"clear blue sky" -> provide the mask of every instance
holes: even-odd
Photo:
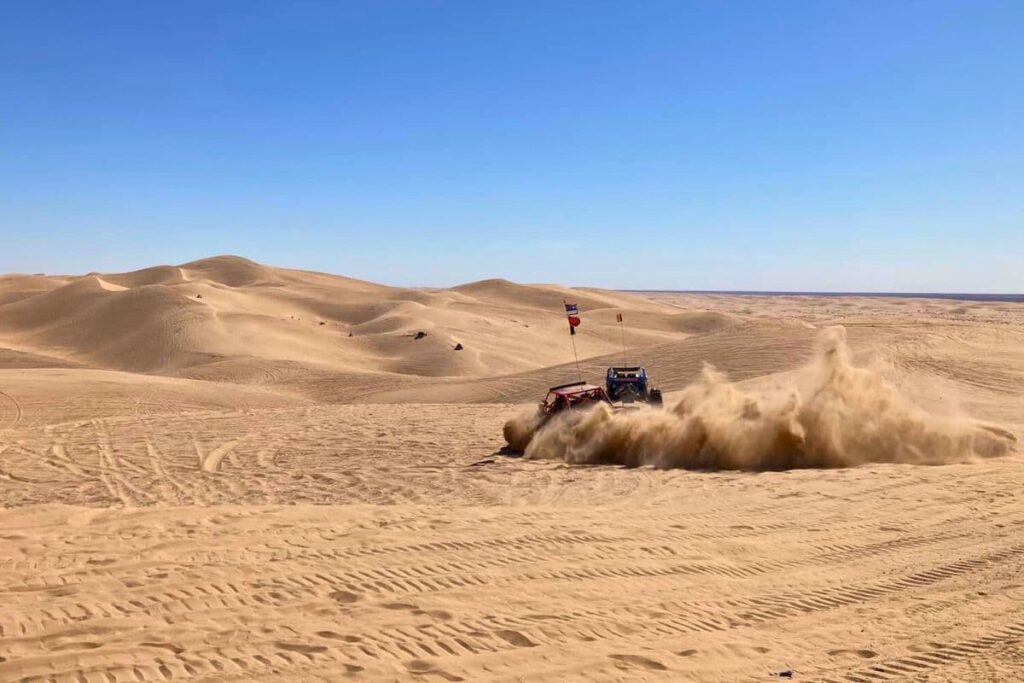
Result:
[[[0,3],[0,272],[122,270],[231,252],[272,264],[325,270],[394,284],[445,285],[488,277],[634,288],[1024,292],[1024,1],[777,0],[738,2],[569,2],[373,0],[362,2],[52,2],[33,0]]]

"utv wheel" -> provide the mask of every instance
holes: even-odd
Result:
[[[649,394],[649,403],[653,406],[659,407],[663,406],[663,399],[661,391],[658,389],[652,389]]]

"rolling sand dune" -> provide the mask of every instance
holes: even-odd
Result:
[[[1024,506],[1019,495],[1024,483],[1024,305],[914,299],[616,293],[490,280],[442,290],[404,289],[219,257],[119,274],[0,276],[0,681],[49,681],[630,680],[759,681],[786,670],[806,681],[1012,681],[1024,676]],[[644,362],[676,410],[574,416],[524,458],[508,452],[501,430],[510,417],[529,412],[548,386],[577,377],[561,308],[563,297],[581,304],[581,372],[594,381],[622,357],[616,313],[626,316],[629,362]],[[722,466],[765,471],[707,471]]]
[[[636,318],[630,332],[635,344],[684,339],[691,326],[668,305],[629,295],[595,291],[574,292],[555,286],[525,286],[497,280],[432,291],[392,288],[330,275],[266,267],[237,257],[217,257],[175,267],[161,266],[130,273],[50,279],[20,276],[0,277],[0,344],[17,351],[105,369],[238,382],[250,381],[247,373],[231,374],[240,361],[259,359],[263,368],[300,363],[319,374],[343,373],[392,374],[414,377],[468,377],[510,373],[568,361],[573,357],[567,344],[551,345],[550,339],[566,328],[560,309],[563,297],[572,296],[588,314],[588,334],[579,349],[587,357],[612,352],[620,345],[614,313],[625,312]],[[453,350],[458,342],[465,348],[460,353]]]

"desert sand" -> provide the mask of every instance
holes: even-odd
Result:
[[[445,289],[406,289],[218,257],[122,274],[0,275],[0,681],[371,680],[628,680],[757,681],[785,671],[806,681],[1010,681],[1024,679],[1024,456],[1024,304],[940,299],[630,293],[491,280]],[[744,396],[794,381],[815,357],[815,339],[841,325],[851,365],[885,383],[884,410],[896,402],[943,424],[984,424],[1008,446],[998,454],[960,452],[936,465],[931,441],[916,433],[867,458],[785,470],[770,466],[707,470],[671,458],[620,464],[576,464],[563,457],[518,457],[506,448],[502,427],[542,397],[547,387],[577,377],[562,307],[563,298],[579,304],[584,321],[576,338],[584,376],[596,382],[623,357],[617,313],[626,319],[627,361],[644,364],[666,393],[666,407],[688,401],[709,362]]]

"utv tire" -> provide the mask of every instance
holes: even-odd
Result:
[[[649,401],[650,405],[654,406],[659,407],[663,406],[663,401],[662,392],[658,389],[652,389],[649,393]]]

